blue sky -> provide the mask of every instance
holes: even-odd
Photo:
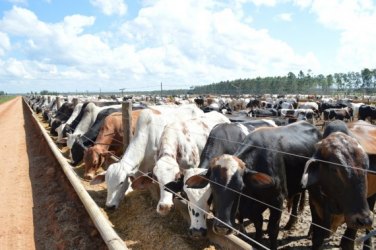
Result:
[[[326,74],[361,70],[366,67],[372,69],[376,67],[376,2],[371,0],[255,0],[132,0],[0,0],[0,90],[11,93],[22,93],[45,90],[62,92],[71,91],[117,91],[121,88],[128,90],[157,90],[162,82],[165,89],[186,88],[226,80],[282,75],[311,70],[313,74]]]

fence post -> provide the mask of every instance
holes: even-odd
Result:
[[[56,98],[56,104],[58,110],[61,106],[61,103],[60,98],[58,95]]]
[[[74,98],[73,97],[72,102],[74,106],[75,107],[78,103],[78,98]]]
[[[131,100],[127,100],[129,101],[122,102],[122,120],[124,135],[123,139],[124,151],[128,146],[132,137],[132,102]]]

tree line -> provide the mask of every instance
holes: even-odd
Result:
[[[309,70],[305,74],[302,70],[296,75],[292,72],[288,72],[287,76],[265,77],[259,77],[251,79],[240,79],[229,81],[222,81],[217,83],[213,83],[209,85],[199,86],[193,87],[189,92],[193,94],[229,94],[236,95],[250,93],[258,95],[267,93],[272,94],[332,94],[339,93],[348,95],[357,94],[371,94],[376,92],[376,69],[371,70],[367,68],[365,68],[359,72],[337,73],[324,76],[323,74],[315,75]]]

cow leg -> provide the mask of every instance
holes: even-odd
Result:
[[[298,219],[297,217],[298,213],[299,202],[301,197],[301,194],[299,194],[294,196],[292,203],[291,215],[290,215],[288,223],[287,223],[283,229],[286,230],[290,230],[296,223]]]
[[[376,198],[376,194],[374,194],[374,195],[368,198],[367,199],[368,204],[371,211],[373,211],[375,206]],[[369,250],[373,249],[372,245],[372,238],[370,238],[365,241],[364,240],[363,246],[363,250]],[[370,233],[370,231],[368,228],[366,231],[366,234]]]
[[[310,228],[310,232],[312,233],[312,249],[315,250],[321,249],[323,245],[324,241],[325,238],[329,237],[330,233],[326,230],[322,228],[330,228],[330,216],[326,213],[325,212],[325,205],[321,202],[317,201],[313,202],[313,194],[314,192],[318,192],[318,190],[310,190],[309,194],[310,194],[309,202],[311,211],[312,221]],[[324,213],[323,218],[320,217],[318,212],[317,211],[315,206],[314,203],[318,204],[322,208]]]
[[[255,239],[257,242],[261,242],[263,234],[262,225],[263,227],[263,218],[262,214],[266,209],[265,207],[260,205],[261,206],[256,206],[254,213],[252,213],[252,217],[251,219],[254,223],[256,234]]]
[[[354,248],[354,240],[357,233],[357,229],[355,229],[347,228],[342,238],[341,239],[340,245],[342,250],[353,250]]]
[[[281,218],[283,206],[283,199],[280,199],[277,204],[276,204],[273,206],[279,209],[279,210],[272,208],[270,208],[270,213],[268,225],[267,229],[268,231],[270,242],[270,249],[277,249],[278,245],[277,241],[279,230],[279,226]]]

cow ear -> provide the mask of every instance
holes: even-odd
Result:
[[[182,191],[183,187],[184,184],[182,179],[178,179],[180,180],[170,182],[164,185],[165,188],[163,189],[165,190],[172,193],[173,191],[173,193],[177,193],[181,191]]]
[[[139,189],[137,190],[142,190],[147,188],[147,187],[153,183],[153,179],[148,175],[144,175],[134,179],[134,180],[131,185],[134,190]]]
[[[263,189],[273,187],[275,186],[275,182],[273,178],[270,176],[264,173],[259,172],[250,170],[246,170],[243,178],[245,185],[250,186],[253,188],[259,189]]]
[[[105,182],[105,177],[106,171],[103,172],[95,176],[94,179],[93,178],[90,182],[90,185],[95,185],[100,184],[104,182]]]
[[[186,186],[187,184],[187,188],[191,188],[198,189],[206,187],[209,183],[209,174],[208,176],[209,170],[207,173],[203,173],[198,175],[194,175],[187,179],[185,183]]]
[[[315,184],[318,182],[318,172],[319,170],[317,166],[318,164],[317,159],[313,158],[312,158],[306,162],[302,178],[301,182],[302,186],[302,188],[306,188]]]

